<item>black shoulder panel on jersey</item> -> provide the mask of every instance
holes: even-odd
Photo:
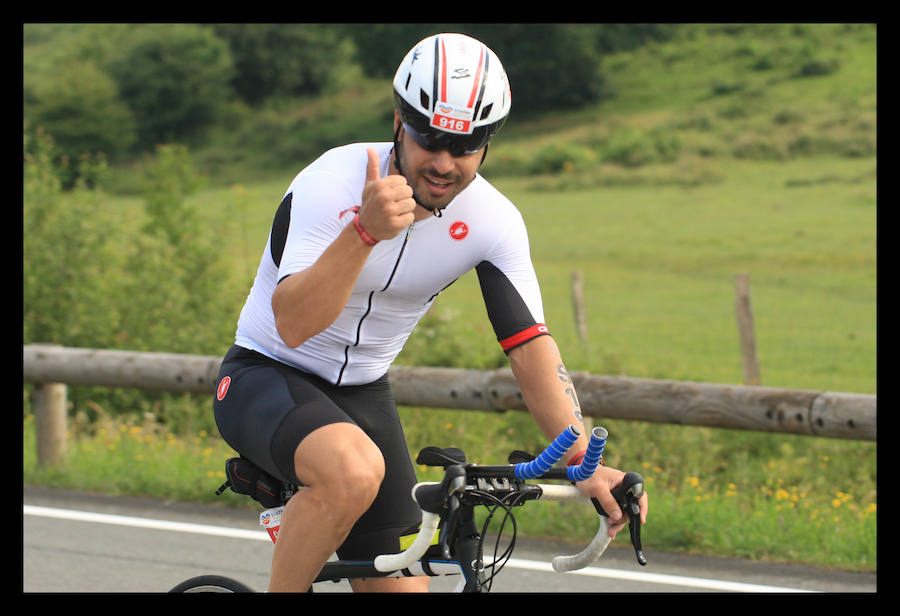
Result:
[[[523,299],[510,281],[498,268],[488,261],[482,261],[476,268],[488,315],[498,340],[504,340],[537,324],[534,318]]]
[[[288,193],[284,198],[278,208],[273,221],[271,231],[270,252],[276,267],[279,267],[287,238],[290,220],[292,197],[292,193]]]

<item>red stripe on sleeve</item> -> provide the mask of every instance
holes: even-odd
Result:
[[[549,334],[547,326],[543,324],[536,324],[518,333],[499,341],[504,351],[508,351],[513,348],[522,344],[534,338],[542,335]]]

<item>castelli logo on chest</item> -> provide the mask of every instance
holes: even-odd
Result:
[[[449,231],[450,237],[456,240],[462,240],[468,235],[469,229],[466,223],[461,221],[456,221],[450,226]]]

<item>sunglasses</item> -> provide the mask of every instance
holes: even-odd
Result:
[[[487,126],[476,128],[472,134],[467,135],[455,134],[433,130],[418,130],[405,121],[402,125],[407,134],[412,138],[414,142],[427,151],[434,152],[446,150],[454,157],[459,157],[476,153],[488,144],[493,134]]]

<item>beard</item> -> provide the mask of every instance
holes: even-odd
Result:
[[[446,208],[468,183],[463,181],[462,177],[459,173],[439,174],[433,169],[426,168],[417,172],[414,178],[407,177],[407,182],[414,180],[412,184],[414,195],[414,199],[428,209],[439,210]]]
[[[401,153],[401,145],[395,134],[394,147],[394,165],[398,172],[403,175],[409,185],[413,190],[413,198],[417,204],[439,216],[442,210],[448,206],[456,196],[466,188],[475,178],[475,173],[467,179],[457,172],[453,172],[445,174],[438,173],[433,167],[427,167],[420,169],[409,169],[405,163],[406,159],[405,153]]]

